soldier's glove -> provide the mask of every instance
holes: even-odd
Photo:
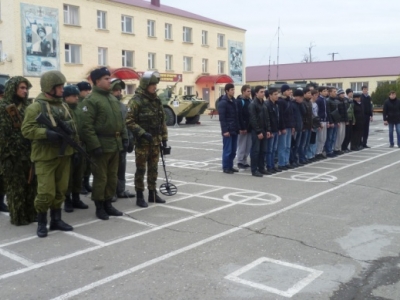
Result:
[[[163,148],[167,148],[167,140],[163,140],[162,142],[162,146]]]
[[[123,139],[122,142],[123,148],[125,153],[126,152],[128,151],[129,144],[129,140],[127,139]]]
[[[62,136],[55,132],[51,130],[47,129],[46,130],[46,136],[49,141],[54,142],[60,142],[62,140]]]
[[[71,129],[70,125],[66,122],[61,120],[57,120],[57,126],[63,130],[63,131],[69,135],[73,134],[74,132],[75,131]]]
[[[142,137],[148,141],[150,143],[154,142],[153,141],[153,138],[151,134],[147,132],[143,134]]]
[[[81,154],[79,153],[74,153],[72,156],[72,162],[74,166],[79,166],[81,162]]]
[[[94,149],[93,154],[95,156],[99,156],[103,154],[103,151],[101,147]]]

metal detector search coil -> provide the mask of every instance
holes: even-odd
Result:
[[[172,196],[176,194],[178,190],[176,186],[173,184],[169,182],[168,173],[167,175],[164,157],[164,155],[170,155],[171,153],[171,148],[170,146],[168,147],[161,147],[161,152],[160,150],[161,155],[162,163],[164,171],[165,176],[165,180],[166,182],[160,185],[159,189],[160,193],[166,196]]]

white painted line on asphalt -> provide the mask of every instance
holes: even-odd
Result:
[[[92,238],[88,236],[87,236],[71,231],[67,232],[63,232],[63,233],[86,241],[100,246],[105,244],[105,242]]]
[[[309,197],[283,208],[259,218],[215,235],[184,247],[173,251],[140,264],[128,269],[82,287],[66,293],[55,298],[53,300],[69,299],[82,293],[120,278],[126,276],[170,258],[186,252],[231,234],[276,216],[305,204],[313,200],[349,185],[369,176],[387,169],[399,164],[400,164],[400,160],[393,163],[352,179],[339,185],[326,190]]]
[[[324,273],[321,271],[306,267],[278,260],[271,259],[266,257],[263,257],[253,262],[230,274],[224,278],[234,282],[246,285],[282,296],[290,298],[299,292],[317,278]],[[308,276],[302,279],[285,291],[262,284],[240,278],[239,276],[249,271],[259,265],[266,262],[288,267],[311,273]]]
[[[34,265],[34,262],[31,261],[13,253],[4,249],[0,249],[0,254],[17,262],[27,267]]]
[[[326,161],[317,162],[320,163],[328,164],[337,165],[347,165],[347,163],[341,162],[335,162],[332,160],[324,160]]]
[[[189,209],[173,206],[163,205],[165,206],[161,206],[168,209],[170,209],[186,212],[192,214],[196,214],[200,213],[200,212]]]
[[[336,168],[331,168],[323,167],[313,166],[313,164],[311,164],[304,167],[311,168],[319,169],[328,170],[332,170]]]
[[[174,148],[180,149],[197,150],[206,151],[210,151],[221,152],[221,149],[204,148],[189,147],[185,147],[175,146],[174,144],[173,148],[176,149]]]
[[[120,219],[122,219],[126,221],[141,225],[152,228],[159,226],[151,223],[145,222],[128,217],[124,216],[121,217],[117,217]]]

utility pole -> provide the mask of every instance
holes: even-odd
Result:
[[[334,59],[336,54],[340,54],[339,53],[334,52],[327,54],[332,56],[332,61],[336,60]]]
[[[278,30],[278,39],[277,54],[277,81],[279,78],[279,56],[280,40],[280,21],[279,19]]]
[[[312,48],[313,48],[316,46],[311,42],[310,41],[310,45],[308,49],[309,49],[309,62],[311,63],[313,59],[312,58]]]

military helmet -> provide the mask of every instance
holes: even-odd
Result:
[[[80,93],[80,92],[77,86],[73,85],[68,85],[64,87],[63,94],[63,98],[64,98],[68,97],[72,95],[77,95],[77,97]]]
[[[118,90],[120,90],[125,89],[125,85],[126,86],[124,81],[118,78],[112,78],[111,81],[111,91]]]
[[[143,89],[147,89],[148,86],[154,84],[158,84],[160,81],[160,76],[159,72],[155,71],[146,71],[143,75],[140,80],[140,87]]]
[[[50,93],[54,87],[60,85],[64,85],[66,82],[66,77],[59,71],[49,71],[45,73],[44,73],[41,78],[40,80],[40,84],[42,92],[46,93]]]

